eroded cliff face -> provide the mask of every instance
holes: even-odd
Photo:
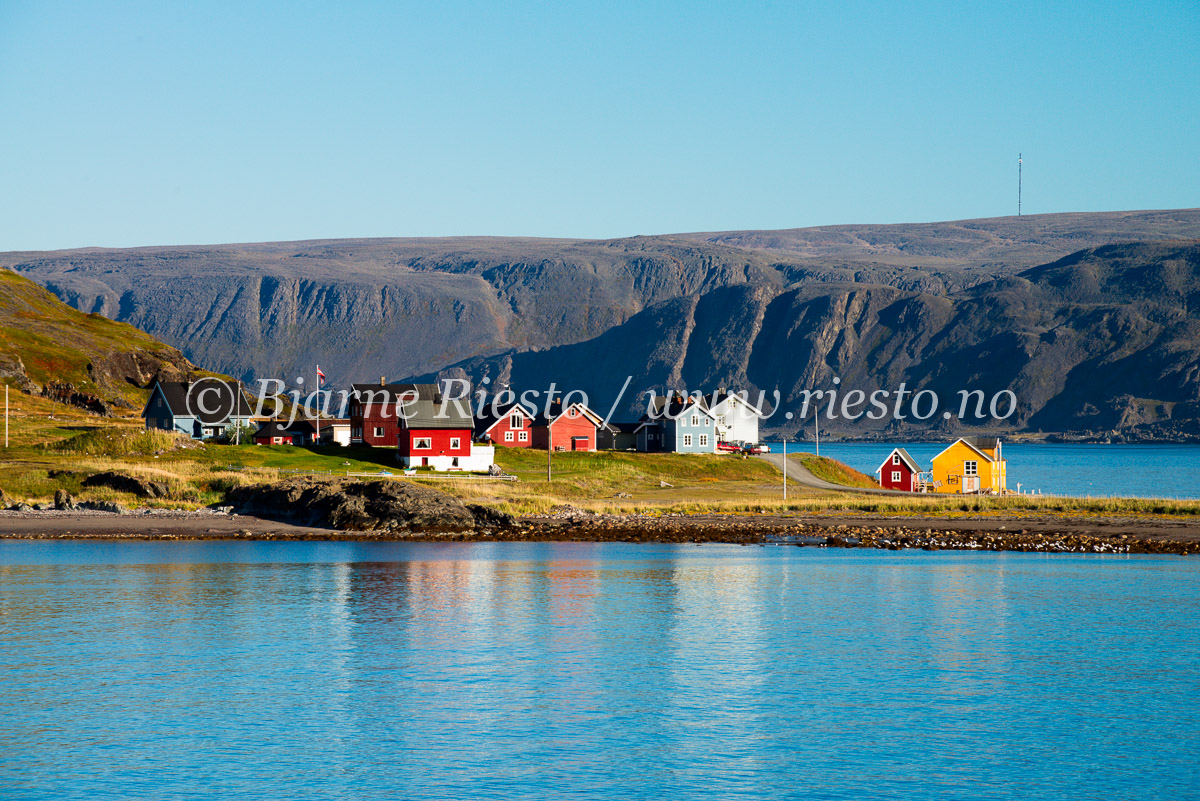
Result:
[[[841,380],[842,391],[922,387],[953,398],[960,389],[1013,390],[1021,401],[1013,424],[1044,431],[1187,426],[1196,402],[1196,350],[1195,243],[1111,245],[1085,250],[1040,267],[1023,259],[1099,237],[1143,234],[1158,239],[1200,227],[1200,211],[986,221],[938,226],[860,226],[791,232],[588,241],[469,238],[444,240],[358,240],[0,255],[0,261],[37,280],[82,311],[95,311],[135,325],[180,348],[195,362],[240,377],[293,376],[320,364],[334,387],[356,381],[448,374],[544,388],[550,381],[585,389],[603,404],[631,374],[631,390],[729,386],[780,393],[782,409],[797,412],[799,392]]]
[[[1014,393],[1019,405],[1004,427],[1012,429],[1137,434],[1189,439],[1200,430],[1200,246],[1190,243],[1174,245],[1122,245],[1076,254],[1060,262],[944,296],[907,292],[894,287],[849,283],[789,288],[758,286],[729,287],[657,305],[591,341],[535,353],[514,352],[460,363],[453,374],[541,388],[549,382],[584,389],[606,409],[628,374],[633,388],[707,390],[726,385],[780,396],[780,412],[802,413],[802,390],[837,388],[839,392],[907,389],[935,391],[943,403],[936,416],[926,421],[827,423],[828,429],[849,433],[964,428],[940,415],[950,401],[957,416],[960,390],[983,390],[988,398],[1005,389]],[[794,431],[800,426],[775,415],[768,427]],[[625,398],[619,413],[635,415],[640,398]]]

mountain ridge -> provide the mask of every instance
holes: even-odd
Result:
[[[265,375],[286,377],[320,363],[335,385],[385,375],[396,378],[487,368],[497,376],[505,359],[552,368],[544,354],[575,346],[594,359],[586,344],[603,338],[622,343],[625,363],[650,383],[748,382],[794,393],[803,382],[817,381],[833,366],[875,375],[870,384],[914,371],[894,350],[934,354],[969,374],[964,360],[926,340],[937,332],[964,348],[970,339],[946,317],[970,301],[984,317],[999,310],[1010,319],[1008,352],[1036,349],[1019,306],[1071,305],[1070,297],[1024,286],[1021,274],[1092,249],[1148,238],[1130,258],[1145,261],[1162,240],[1200,238],[1200,209],[1055,215],[883,226],[837,226],[752,233],[682,234],[599,241],[494,237],[344,240],[0,254],[0,263],[36,280],[78,309],[126,321],[182,348],[190,358],[244,379]],[[1025,425],[1083,425],[1066,412],[1038,419],[1030,410]],[[1126,317],[1163,333],[1163,324],[1126,309]],[[795,369],[769,366],[783,357],[799,362]],[[1113,261],[1115,250],[1078,257]],[[1193,315],[1187,297],[1174,314]],[[1049,402],[1040,388],[1032,397],[1042,405]],[[983,299],[963,294],[985,286]],[[862,336],[880,341],[863,350]],[[734,360],[723,342],[741,349]],[[1129,296],[1126,305],[1147,300]]]

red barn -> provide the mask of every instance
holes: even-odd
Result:
[[[880,478],[880,483],[882,488],[912,492],[917,492],[918,476],[922,471],[914,459],[902,448],[895,448],[876,471]]]
[[[489,442],[507,447],[527,448],[533,446],[532,433],[534,414],[518,402],[507,405],[499,405],[495,407],[489,404],[485,406],[475,420],[474,432],[476,440]]]
[[[551,447],[555,450],[574,451],[595,451],[597,446],[597,428],[604,423],[602,418],[583,404],[576,402],[563,409],[560,403],[550,406],[549,415],[540,412],[533,422],[532,437],[533,447],[543,449]]]

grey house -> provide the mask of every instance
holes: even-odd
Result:
[[[148,402],[142,414],[147,430],[153,429],[179,432],[197,439],[209,439],[220,435],[231,424],[250,425],[252,410],[237,382],[205,377],[194,381],[157,381],[152,388]]]
[[[654,399],[647,414],[643,416],[636,430],[638,452],[715,453],[717,442],[716,420],[701,401],[687,396],[676,395],[672,397],[659,396]]]

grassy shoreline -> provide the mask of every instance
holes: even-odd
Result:
[[[516,515],[543,514],[564,504],[598,514],[675,514],[852,513],[894,517],[984,515],[1018,517],[1029,514],[1195,518],[1200,515],[1200,500],[1034,496],[865,495],[852,492],[851,487],[874,485],[872,479],[836,461],[800,452],[793,456],[821,479],[850,485],[845,493],[790,486],[788,501],[781,498],[781,475],[765,461],[725,455],[638,454],[625,452],[557,453],[551,456],[552,481],[546,482],[546,452],[498,447],[496,462],[519,481],[453,481],[420,474],[411,479],[472,503],[484,503]],[[190,509],[222,503],[231,487],[275,481],[304,470],[329,476],[399,470],[389,449],[208,444],[163,432],[143,430],[140,418],[102,418],[40,398],[13,392],[10,446],[4,454],[0,483],[6,502],[47,503],[60,488],[81,500],[112,501],[127,506]],[[102,487],[86,488],[81,484],[88,475],[111,471],[167,485],[166,497],[144,498]]]

